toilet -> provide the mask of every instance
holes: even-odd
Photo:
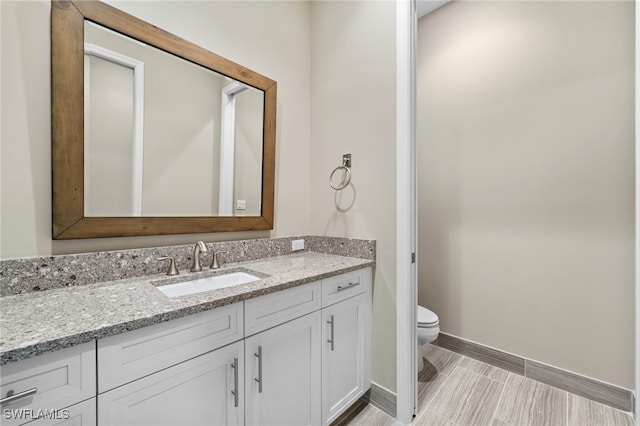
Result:
[[[424,366],[422,354],[422,346],[427,343],[433,342],[437,339],[440,329],[438,316],[433,312],[423,306],[417,305],[417,342],[418,340],[417,348],[418,372],[422,370]]]

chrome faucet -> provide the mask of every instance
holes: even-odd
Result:
[[[198,272],[202,271],[202,267],[200,263],[200,254],[205,253],[209,251],[205,243],[199,240],[194,247],[193,258],[193,262],[190,271],[193,272]]]

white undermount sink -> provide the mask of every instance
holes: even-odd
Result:
[[[261,278],[246,272],[233,272],[225,274],[204,278],[156,287],[168,297],[176,297],[224,288],[249,283],[261,279]]]

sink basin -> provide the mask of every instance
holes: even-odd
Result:
[[[168,297],[177,297],[207,291],[230,287],[255,281],[262,278],[245,272],[234,272],[225,274],[172,284],[156,287]]]

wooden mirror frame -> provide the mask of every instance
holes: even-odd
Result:
[[[53,239],[69,239],[199,233],[273,229],[275,165],[276,82],[270,79],[108,5],[95,0],[52,0],[51,29],[52,94],[52,197]],[[88,20],[239,81],[263,91],[264,99],[261,216],[249,217],[206,217],[202,216],[182,217],[84,217],[84,23]]]

